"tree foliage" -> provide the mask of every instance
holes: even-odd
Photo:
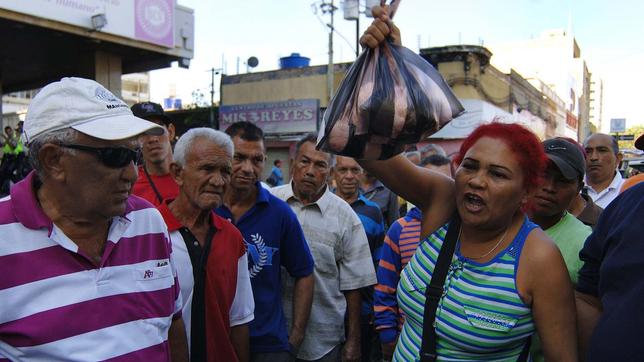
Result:
[[[644,133],[644,125],[635,125],[637,126],[630,127],[625,130],[627,131],[621,134],[634,135],[635,140],[642,134]],[[621,149],[635,149],[634,144],[634,140],[632,141],[618,141],[619,147]]]

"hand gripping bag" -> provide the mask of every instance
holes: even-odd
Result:
[[[455,117],[463,113],[464,109],[438,71],[421,57],[405,47],[395,45],[388,40],[375,49],[366,48],[351,66],[324,114],[318,137],[317,148],[323,151],[345,156],[364,159],[387,159],[401,152],[406,144],[413,144],[436,132]],[[393,0],[389,11],[393,14],[400,0]]]

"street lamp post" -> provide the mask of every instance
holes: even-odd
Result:
[[[214,67],[209,70],[211,74],[211,86],[210,95],[211,93],[210,102],[210,111],[209,120],[210,126],[214,129],[218,129],[219,127],[218,122],[215,121],[214,110],[214,95],[215,91],[214,86],[214,78],[215,74],[219,74],[223,70],[220,68],[214,68]]]
[[[361,0],[344,0],[344,20],[355,20],[356,24],[355,52],[357,57],[359,56],[360,50],[359,40],[360,36],[360,14],[363,14],[368,17],[372,17],[371,11],[372,7],[380,4],[380,0],[365,0],[361,4]]]

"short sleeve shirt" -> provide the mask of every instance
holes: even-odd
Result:
[[[319,359],[345,340],[344,320],[346,312],[346,301],[343,291],[356,290],[376,283],[375,272],[366,235],[360,219],[346,202],[326,189],[322,196],[315,203],[304,205],[293,193],[291,183],[270,190],[274,195],[287,202],[295,213],[302,227],[306,239],[311,249],[315,263],[314,275],[315,283],[313,302],[304,340],[300,348],[298,358],[309,360]],[[293,280],[284,277],[283,301],[287,318],[291,318],[292,308]]]
[[[149,174],[149,179],[146,175],[143,167],[139,167],[138,177],[132,189],[132,194],[143,198],[158,207],[162,203],[154,189],[155,187],[160,194],[163,200],[176,198],[179,192],[179,188],[178,186],[170,174],[158,176]],[[150,184],[150,179],[154,185],[154,187]]]
[[[566,212],[565,216],[556,224],[546,230],[546,234],[553,240],[559,249],[563,257],[573,284],[577,285],[577,276],[582,263],[579,257],[579,252],[582,248],[587,237],[591,234],[592,230],[590,227],[584,224],[572,215]]]
[[[215,210],[217,214],[233,222],[243,235],[248,252],[248,265],[255,302],[255,319],[249,324],[251,352],[270,352],[289,351],[287,323],[282,306],[280,267],[284,267],[292,277],[302,277],[310,275],[313,271],[313,259],[296,216],[287,204],[273,195],[257,182],[257,196],[255,205],[237,220],[232,220],[233,216],[230,210],[224,205]]]
[[[168,331],[173,320],[180,317],[182,308],[178,281],[167,228],[159,212],[143,199],[133,196],[128,198],[124,214],[112,218],[100,265],[96,265],[62,230],[49,219],[40,206],[33,189],[35,178],[34,172],[12,187],[10,196],[0,200],[0,359],[54,361],[73,359],[87,361],[110,360],[122,361],[131,360],[169,361]]]

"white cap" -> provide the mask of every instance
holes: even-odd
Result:
[[[64,78],[59,81],[46,85],[34,98],[29,106],[23,127],[24,142],[28,144],[35,139],[50,132],[70,127],[78,131],[93,137],[105,140],[117,140],[126,139],[144,133],[156,135],[163,134],[164,129],[156,124],[134,116],[127,105],[98,83],[92,80],[80,78]]]

